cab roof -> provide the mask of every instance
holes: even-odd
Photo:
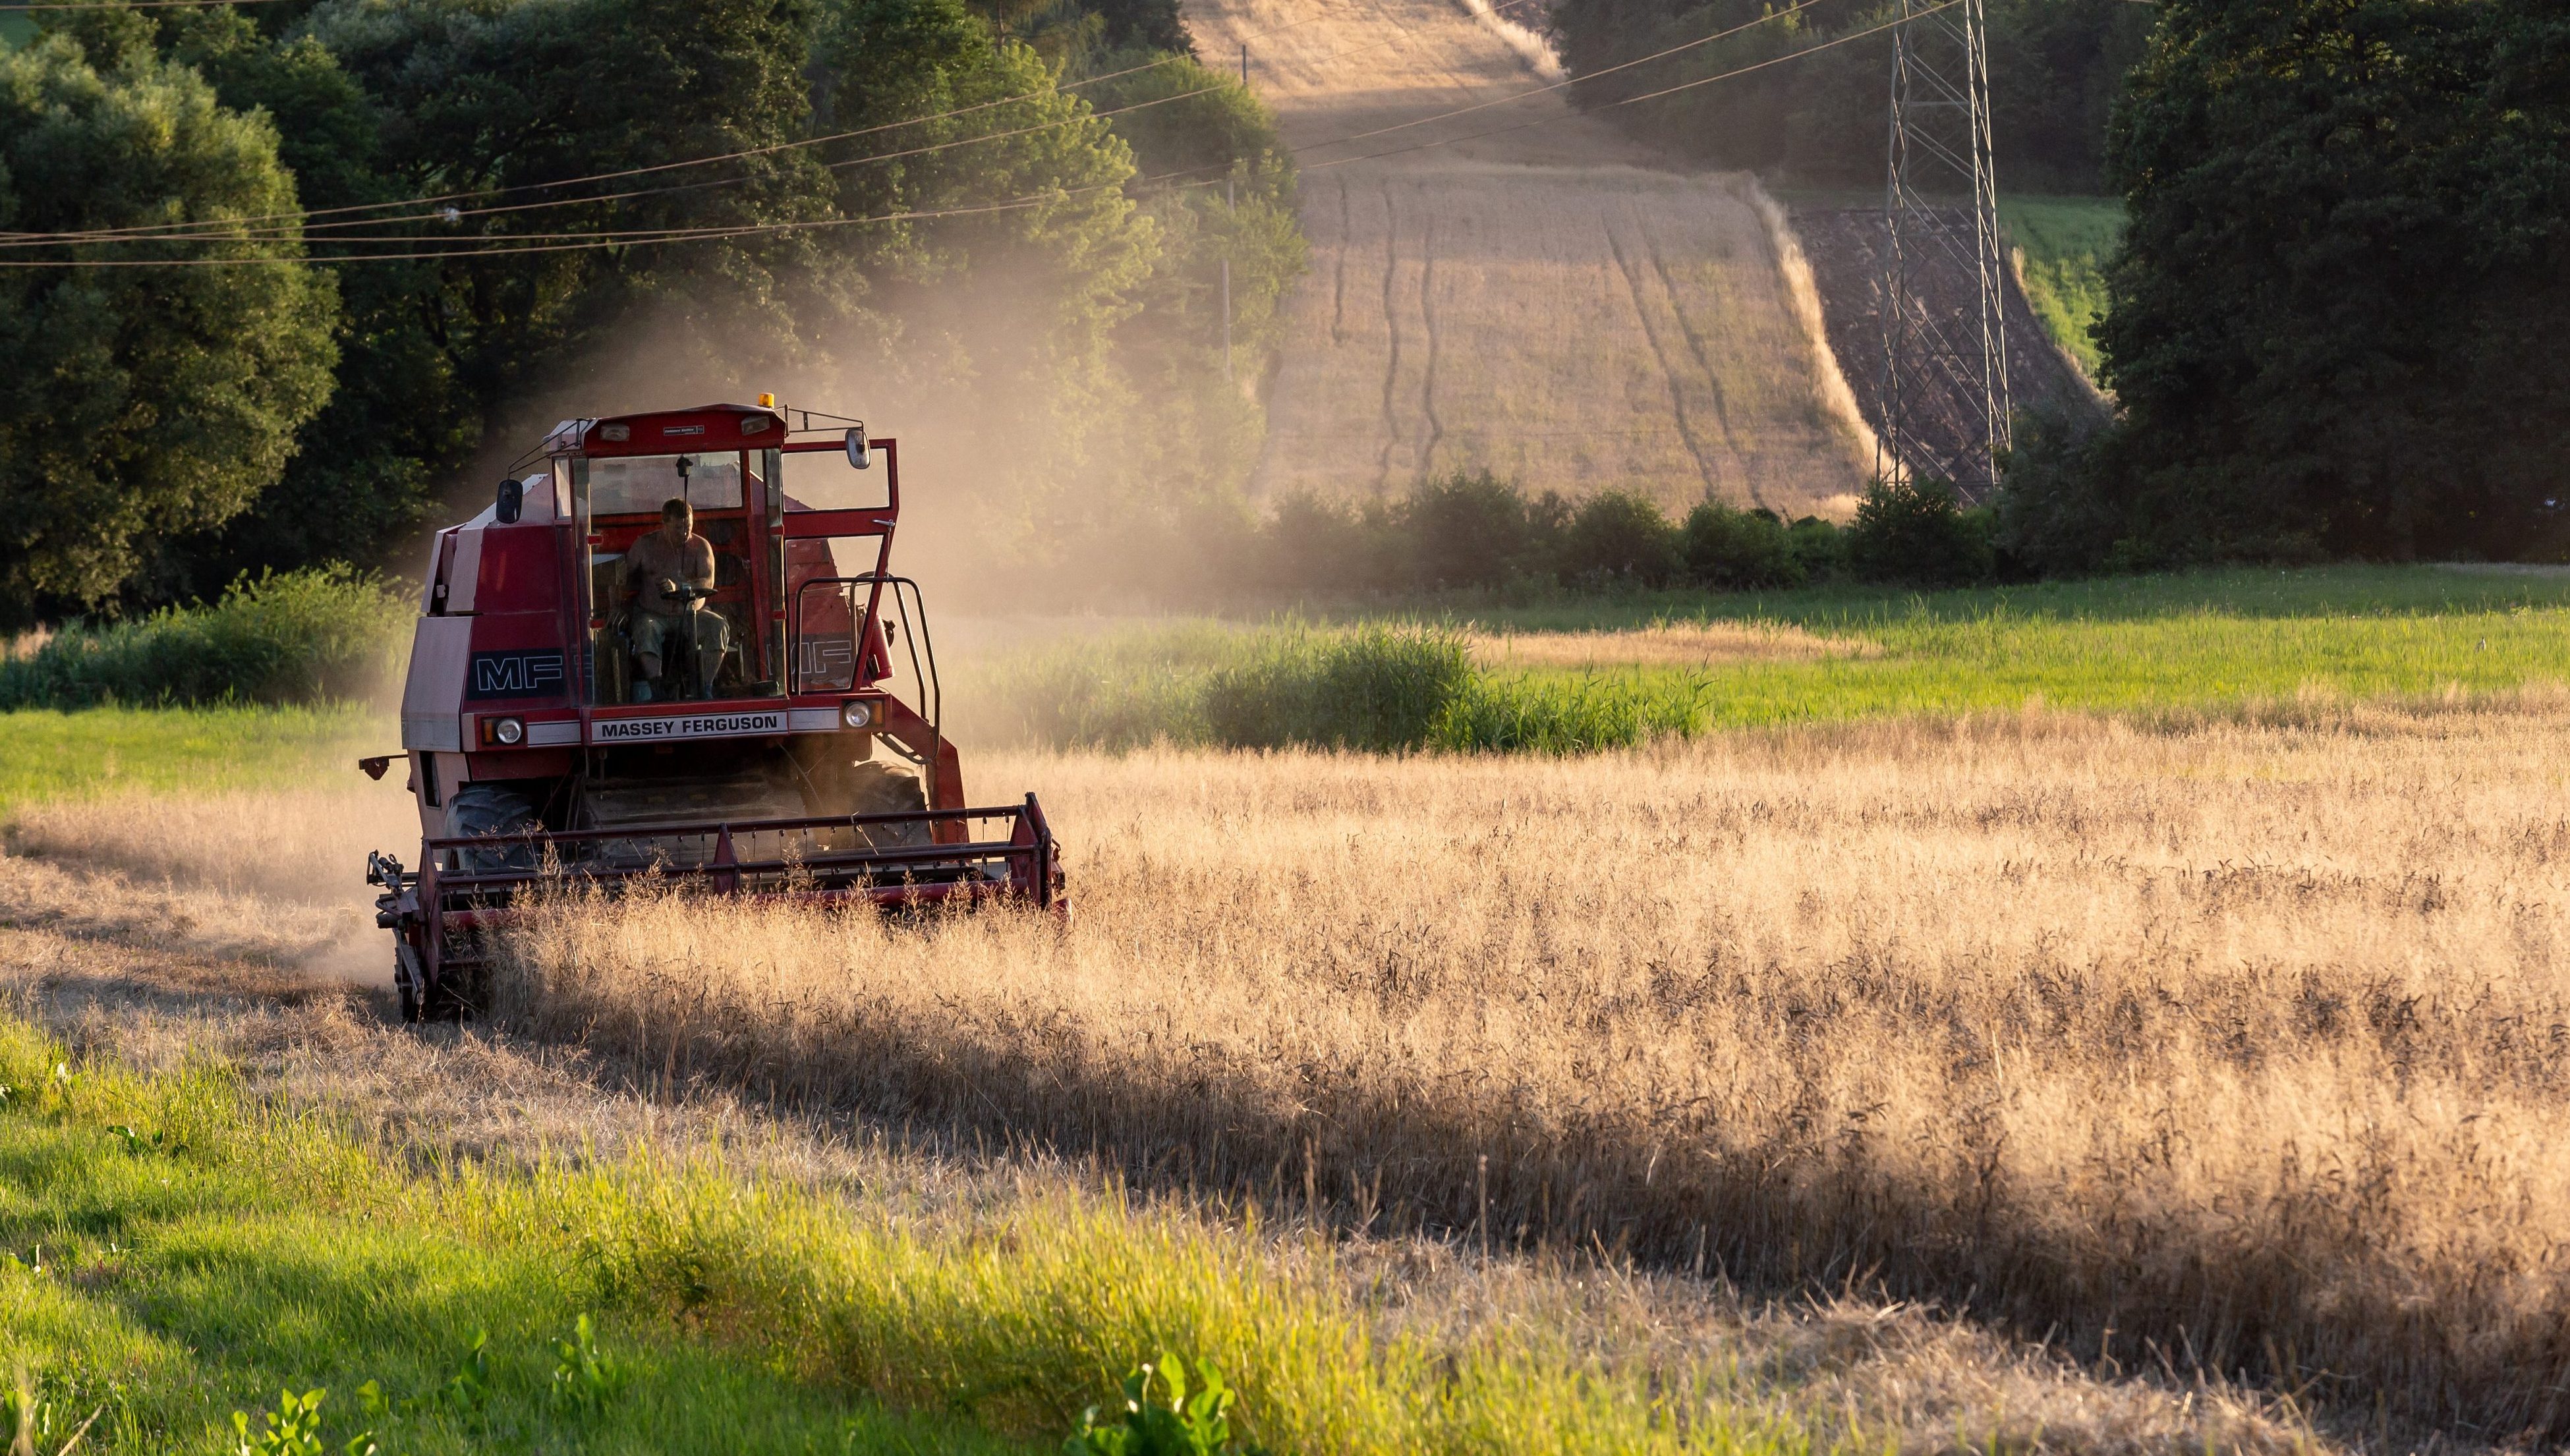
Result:
[[[763,448],[783,443],[787,424],[781,411],[756,405],[711,404],[686,409],[562,422],[547,436],[546,454],[593,456],[661,455],[699,451],[716,452]]]

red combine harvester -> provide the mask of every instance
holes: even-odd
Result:
[[[1035,796],[1003,807],[967,808],[958,755],[942,733],[942,695],[919,587],[887,569],[900,504],[897,442],[866,439],[862,422],[775,406],[762,402],[565,422],[500,485],[494,507],[436,537],[401,709],[401,736],[424,833],[416,872],[371,853],[379,924],[396,932],[396,983],[405,1020],[462,1013],[477,997],[483,929],[504,922],[518,899],[546,882],[617,888],[642,877],[693,883],[718,893],[905,906],[1004,899],[1052,910],[1064,903],[1057,849]],[[379,779],[393,755],[360,763]]]

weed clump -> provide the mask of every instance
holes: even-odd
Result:
[[[1345,633],[1293,631],[1264,639],[1247,660],[1215,670],[1202,686],[1203,718],[1212,741],[1231,747],[1274,748],[1296,745],[1383,751],[1421,747],[1437,738],[1456,705],[1469,696],[1478,681],[1467,644],[1459,634],[1439,628],[1372,626]]]

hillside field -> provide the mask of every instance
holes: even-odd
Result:
[[[2088,329],[2103,316],[2107,302],[2104,269],[2121,240],[2124,213],[2119,199],[2021,194],[2002,195],[1998,208],[2008,244],[2017,254],[2021,280],[2027,300],[2053,340],[2073,356],[2093,380],[2102,358]]]

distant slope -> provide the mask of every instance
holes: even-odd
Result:
[[[1248,39],[1251,85],[1275,111],[1304,168],[1303,210],[1314,266],[1287,304],[1285,345],[1269,394],[1270,439],[1256,484],[1264,494],[1306,489],[1342,498],[1401,492],[1428,474],[1484,470],[1575,497],[1628,487],[1677,509],[1708,496],[1794,515],[1843,511],[1871,465],[1856,424],[1827,403],[1825,356],[1797,301],[1746,175],[1686,176],[1652,169],[1635,145],[1568,109],[1558,93],[1504,102],[1542,86],[1540,49],[1456,0],[1189,0],[1188,22],[1208,64],[1232,64]],[[1516,129],[1453,146],[1420,145],[1497,129]],[[1496,103],[1470,115],[1406,126],[1457,108]]]
[[[2120,199],[2110,197],[2003,195],[1999,202],[2000,220],[2016,255],[2020,280],[2031,308],[2048,333],[2093,380],[2100,362],[2098,347],[2087,331],[2104,313],[2106,302],[2104,266],[2119,244],[2125,216]]]

